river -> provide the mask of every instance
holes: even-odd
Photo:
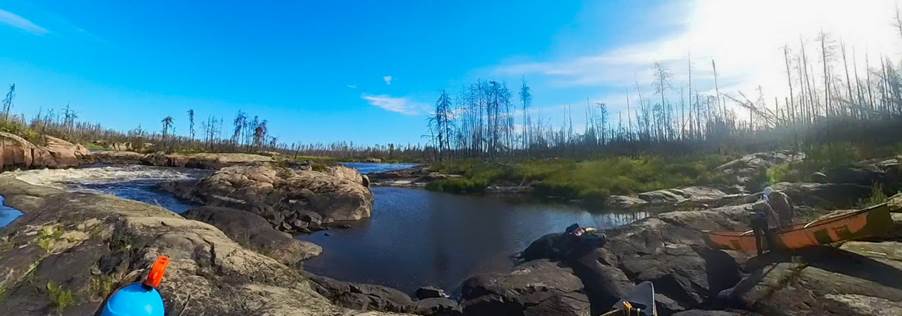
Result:
[[[347,229],[334,229],[297,237],[323,246],[323,254],[304,263],[305,270],[341,280],[386,285],[411,293],[421,285],[434,285],[456,293],[462,280],[476,273],[505,271],[513,265],[512,256],[543,234],[559,232],[572,223],[604,229],[619,226],[645,217],[644,213],[591,212],[573,205],[543,202],[520,198],[493,196],[469,196],[438,193],[421,189],[373,187],[375,203],[371,219],[359,222]],[[156,189],[157,184],[166,181],[198,178],[209,172],[200,170],[138,166],[98,166],[68,170],[40,170],[22,171],[18,176],[28,182],[76,190],[100,192],[162,206],[180,213],[195,205],[177,199],[170,194]],[[356,163],[347,165],[367,173],[409,168],[411,164]],[[22,214],[12,209],[0,208],[0,227]]]

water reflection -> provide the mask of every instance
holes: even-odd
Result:
[[[512,266],[511,256],[526,247],[530,242],[547,233],[559,232],[572,223],[604,229],[618,226],[645,217],[643,213],[590,213],[581,208],[569,205],[530,202],[489,197],[452,195],[418,189],[374,187],[375,203],[372,219],[346,230],[332,230],[298,237],[324,246],[324,254],[305,263],[305,268],[309,271],[344,280],[386,285],[410,292],[423,285],[435,285],[454,291],[466,277],[476,273],[506,270]]]

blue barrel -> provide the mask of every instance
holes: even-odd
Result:
[[[104,307],[101,316],[165,316],[165,310],[162,297],[160,293],[157,289],[138,283],[134,283],[119,289],[111,295]]]

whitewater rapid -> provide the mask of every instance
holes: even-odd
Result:
[[[146,181],[161,182],[198,179],[211,173],[207,170],[135,165],[125,166],[102,166],[66,169],[43,169],[14,171],[7,174],[21,180],[36,185],[48,186],[63,189],[73,189],[86,184],[103,184],[138,181]]]

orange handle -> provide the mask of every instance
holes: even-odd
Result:
[[[150,287],[158,288],[162,280],[166,270],[170,262],[168,256],[159,256],[151,268],[146,279],[143,284]]]

